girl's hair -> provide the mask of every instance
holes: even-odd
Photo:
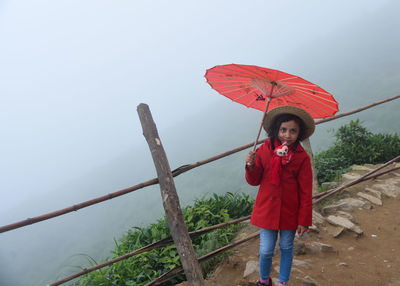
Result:
[[[293,145],[293,149],[294,151],[297,147],[300,141],[303,137],[305,127],[303,121],[297,116],[293,114],[290,114],[286,113],[284,114],[278,115],[271,126],[270,130],[268,130],[268,136],[271,140],[270,139],[272,149],[274,150],[275,148],[274,142],[276,138],[278,141],[278,135],[281,124],[292,120],[296,122],[299,126],[299,134],[296,141]]]

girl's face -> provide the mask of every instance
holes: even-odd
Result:
[[[300,129],[299,125],[293,120],[292,120],[285,122],[281,123],[278,133],[278,138],[281,143],[287,142],[288,147],[289,146],[296,142],[297,139],[299,135]]]

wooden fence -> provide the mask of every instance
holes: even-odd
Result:
[[[250,143],[198,162],[182,166],[171,172],[160,140],[149,110],[146,105],[138,105],[138,112],[141,119],[144,134],[149,145],[157,171],[158,177],[125,189],[120,190],[103,196],[68,207],[52,212],[0,227],[0,233],[5,232],[59,216],[111,199],[121,196],[142,188],[159,183],[167,218],[173,238],[167,238],[122,256],[79,272],[51,284],[52,285],[59,285],[76,278],[146,251],[165,246],[175,242],[182,263],[182,267],[177,267],[145,285],[158,285],[184,272],[188,280],[191,285],[204,285],[204,282],[199,271],[198,263],[213,257],[220,253],[256,237],[258,233],[253,234],[246,238],[226,246],[197,259],[194,255],[189,237],[192,238],[222,227],[249,219],[249,217],[240,218],[227,223],[217,225],[193,232],[188,233],[183,221],[183,217],[178,217],[180,209],[179,198],[173,194],[174,190],[173,177],[177,176],[194,168],[214,161],[246,149],[252,147],[256,142]],[[319,194],[313,196],[314,203],[318,202],[333,194],[362,181],[368,180],[395,170],[399,169],[400,167],[393,168],[379,173],[376,172],[400,159],[400,156],[394,158],[380,167],[366,174],[360,178],[335,189]],[[383,103],[399,98],[399,95],[374,103],[352,111],[344,113],[322,120],[316,121],[316,125],[322,123],[353,114]],[[172,200],[168,201],[168,196],[172,194]],[[179,229],[176,228],[176,222],[179,222]],[[261,144],[265,139],[257,143]],[[184,241],[180,240],[184,236]]]

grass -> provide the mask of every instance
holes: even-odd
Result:
[[[181,264],[175,245],[170,245],[162,248],[152,250],[119,262],[105,268],[89,273],[78,280],[72,285],[105,285],[143,285]],[[233,219],[248,215],[251,213],[254,200],[244,193],[227,193],[223,195],[213,194],[210,198],[203,197],[196,200],[193,205],[184,207],[182,210],[189,232],[213,225],[229,221]],[[114,240],[115,246],[111,253],[115,258],[170,236],[168,225],[165,216],[156,222],[144,228],[134,227],[126,232],[121,238]],[[197,257],[204,255],[229,243],[240,228],[240,223],[215,230],[193,239],[192,241]],[[224,254],[200,264],[204,275],[211,273],[224,256]],[[186,278],[182,275],[162,285],[175,285]],[[94,261],[90,260],[89,266],[93,266]],[[82,269],[87,267],[82,265]]]

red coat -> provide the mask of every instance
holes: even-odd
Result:
[[[300,144],[297,147],[290,162],[282,167],[279,186],[274,185],[270,182],[271,174],[270,162],[273,152],[269,139],[256,150],[257,155],[254,167],[250,170],[246,169],[246,179],[249,184],[255,186],[260,185],[260,187],[255,202],[251,219],[251,223],[262,228],[277,230],[278,229],[293,230],[297,229],[298,225],[308,226],[312,226],[312,171],[309,156]]]

